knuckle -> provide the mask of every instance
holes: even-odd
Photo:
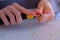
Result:
[[[3,8],[3,12],[6,12],[8,10],[5,8]]]
[[[18,16],[22,13],[17,10],[14,11],[17,13],[14,13]]]
[[[8,10],[13,10],[13,7],[9,5],[7,7]]]
[[[10,5],[8,5],[7,8],[10,8]]]
[[[1,15],[1,11],[0,9],[0,13]]]
[[[11,9],[11,6],[9,5],[5,8],[9,10]]]
[[[3,10],[0,10],[0,16],[4,15],[3,14]]]
[[[20,23],[22,23],[22,19],[21,18]]]
[[[11,5],[18,5],[18,3],[14,3]]]
[[[16,16],[20,17],[20,16],[19,12]]]
[[[9,17],[10,15],[10,17],[14,18],[14,15],[10,13]]]

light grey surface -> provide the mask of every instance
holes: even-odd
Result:
[[[58,13],[59,11],[59,7],[57,3],[57,0],[50,0],[50,1],[55,13]]]
[[[0,26],[0,40],[51,40],[49,39],[54,40],[60,40],[60,18],[59,20],[60,16],[60,15],[58,15],[55,20],[54,20],[50,22],[41,24],[37,23],[38,22],[34,19],[35,20],[27,20],[23,21],[23,23],[18,25],[12,26],[7,26],[9,27],[4,26]]]

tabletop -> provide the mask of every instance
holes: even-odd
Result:
[[[23,20],[23,23],[22,24],[18,24],[13,26],[9,25],[11,26],[0,26],[0,40],[60,40],[60,15],[57,15],[55,19],[52,21],[44,23],[41,23],[41,24],[36,21],[36,19],[28,20]]]

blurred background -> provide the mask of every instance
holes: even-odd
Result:
[[[38,4],[38,2],[41,0],[17,0],[19,1],[15,0],[0,0],[0,7],[1,5],[0,9],[1,9],[9,4],[11,4],[15,2],[16,2],[25,7],[26,8],[31,8],[29,9],[36,8]],[[49,0],[51,3],[56,14],[58,14],[60,10],[60,0]],[[29,4],[30,4],[30,5],[29,6]]]
[[[15,2],[28,9],[33,9],[37,8],[38,2],[39,4],[40,0],[0,0],[0,9],[1,9],[7,6],[8,5],[9,5]],[[49,0],[51,3],[55,12],[55,14],[58,14],[59,16],[60,12],[59,14],[60,8],[60,0]]]
[[[51,3],[56,14],[59,13],[60,9],[60,0],[50,0]]]

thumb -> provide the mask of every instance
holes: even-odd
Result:
[[[35,10],[36,15],[41,15],[42,13],[43,12],[38,9]]]
[[[38,9],[39,9],[42,14],[43,12],[43,10],[44,6],[42,0],[38,5]]]
[[[43,7],[40,7],[37,9],[40,13],[41,15],[43,12]]]
[[[43,6],[38,5],[40,6],[35,10],[36,14],[37,15],[41,15],[43,12]]]

